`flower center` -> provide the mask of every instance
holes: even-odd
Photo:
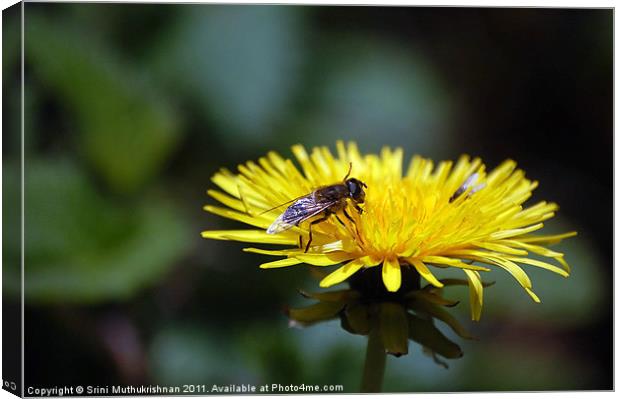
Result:
[[[411,245],[421,220],[428,214],[417,205],[424,201],[417,192],[410,190],[407,183],[400,179],[394,179],[375,186],[369,183],[363,215],[356,222],[359,232],[358,242],[365,253],[378,258],[396,257],[404,255],[409,256],[414,249]]]

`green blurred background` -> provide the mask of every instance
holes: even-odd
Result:
[[[317,284],[304,267],[265,271],[257,268],[265,257],[241,252],[243,244],[202,240],[200,230],[237,228],[241,225],[203,212],[210,176],[222,166],[230,168],[274,149],[289,157],[291,144],[334,146],[336,139],[355,139],[363,151],[378,151],[382,145],[403,146],[408,157],[416,153],[438,159],[452,159],[463,153],[481,156],[490,168],[509,156],[541,183],[532,200],[556,200],[562,207],[557,217],[547,223],[547,232],[579,230],[579,236],[560,245],[574,271],[569,279],[528,267],[542,304],[537,306],[504,271],[496,270],[488,278],[497,284],[486,290],[482,322],[470,323],[466,289],[454,288],[447,295],[464,300],[452,312],[481,339],[467,343],[446,332],[464,347],[465,356],[443,370],[412,344],[409,356],[388,359],[385,391],[612,389],[612,10],[176,5],[64,4],[25,4],[25,13],[26,385],[183,384],[273,383],[342,384],[348,393],[358,390],[365,347],[364,338],[345,333],[336,321],[304,329],[289,329],[282,308],[310,303],[298,296],[296,288],[316,289]],[[19,57],[4,56],[3,72],[6,94],[3,145],[4,226],[19,225],[19,214],[11,204],[19,203],[19,135],[19,107]],[[4,229],[4,293],[18,294],[19,236]],[[15,28],[4,31],[19,43]]]

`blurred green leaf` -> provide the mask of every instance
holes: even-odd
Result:
[[[418,313],[422,313],[445,323],[459,336],[466,339],[474,339],[473,337],[450,312],[447,311],[440,306],[429,302],[425,300],[415,299],[409,301],[409,307]]]
[[[348,331],[355,334],[366,335],[370,332],[370,323],[367,306],[358,304],[351,304],[345,308],[345,312],[341,319],[346,326]]]
[[[385,302],[380,304],[379,318],[380,322],[380,331],[382,342],[386,352],[398,357],[408,353],[408,324],[406,311],[403,305],[397,303]]]
[[[319,302],[303,308],[293,308],[288,310],[288,315],[292,321],[305,324],[310,324],[330,319],[336,317],[337,313],[339,312],[344,308],[345,304],[340,302]]]
[[[249,6],[222,5],[217,6],[189,5],[182,9],[186,12],[179,18],[177,30],[170,36],[168,45],[162,46],[154,57],[157,70],[168,77],[170,81],[190,92],[198,101],[199,108],[224,130],[227,138],[233,137],[261,141],[270,134],[274,124],[281,120],[291,100],[291,96],[297,85],[302,49],[300,31],[301,17],[299,7]],[[232,147],[238,144],[233,141],[227,141]]]
[[[147,78],[121,61],[113,51],[87,33],[74,31],[65,24],[48,22],[45,18],[32,16],[27,25],[25,48],[28,67],[32,68],[33,74],[62,99],[62,103],[78,123],[77,135],[77,148],[102,176],[112,189],[122,192],[133,191],[158,172],[180,139],[179,123],[175,111]]]
[[[442,306],[453,307],[457,305],[460,302],[444,298],[441,295],[441,290],[429,285],[423,290],[418,290],[410,292],[405,296],[407,297],[423,301]]]
[[[151,198],[144,203],[126,207],[121,207],[105,201],[91,185],[84,174],[68,161],[40,161],[31,160],[26,168],[25,185],[26,226],[25,230],[26,254],[25,296],[27,301],[51,303],[80,303],[127,298],[143,287],[160,279],[164,274],[185,251],[189,243],[188,228],[183,218],[171,207],[157,198]],[[19,243],[14,237],[9,241],[14,258],[18,259]],[[19,286],[16,267],[7,277],[14,287]]]
[[[341,290],[318,292],[310,292],[303,290],[298,290],[302,296],[320,301],[329,302],[344,302],[342,303],[352,302],[359,298],[360,295],[359,292],[351,290]]]
[[[463,357],[463,353],[459,346],[448,339],[434,326],[432,320],[425,320],[411,314],[407,314],[407,318],[409,323],[409,338],[414,341],[440,355],[450,359]]]

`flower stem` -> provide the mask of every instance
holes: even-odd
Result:
[[[379,328],[373,327],[368,336],[368,342],[361,386],[361,392],[375,393],[380,392],[382,387],[386,361],[386,353],[382,341]]]

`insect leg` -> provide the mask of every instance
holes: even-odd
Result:
[[[357,204],[355,203],[353,204],[355,209],[357,210],[360,215],[363,213],[363,209]]]
[[[334,215],[339,223],[345,228],[347,228],[347,227],[341,219],[335,214]]]
[[[354,221],[348,213],[343,209],[344,214],[351,223],[352,223],[354,227],[355,233],[361,243],[363,241],[362,240],[358,230],[357,226]],[[351,233],[351,231],[350,227],[343,223],[343,221],[336,215],[338,214],[334,214],[334,215],[340,224],[350,233]]]
[[[343,209],[343,212],[346,218],[354,225],[355,225],[355,221],[352,218],[347,212],[346,209]]]
[[[353,224],[355,231],[356,234],[359,240],[363,243],[363,241],[359,233],[359,231],[357,225],[353,219],[348,213],[345,208],[344,210],[343,208],[343,212],[346,218]],[[356,209],[359,208],[355,203]]]
[[[308,250],[312,241],[312,225],[322,222],[328,219],[330,215],[328,212],[327,214],[319,219],[312,221],[309,225],[309,240],[305,248],[304,253],[307,253]]]
[[[301,233],[299,236],[299,247],[300,249],[303,248],[303,241],[302,241],[303,239]]]

